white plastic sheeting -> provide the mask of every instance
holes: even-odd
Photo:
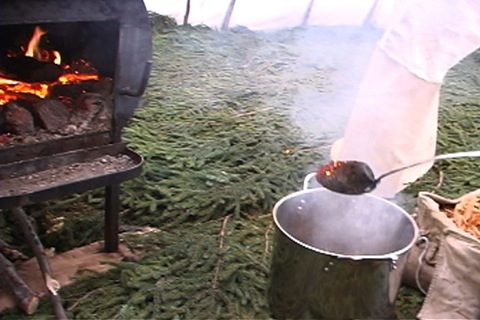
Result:
[[[307,23],[311,25],[361,25],[373,10],[370,20],[374,26],[383,28],[391,21],[393,16],[402,8],[406,0],[312,0],[266,0],[236,0],[229,26],[244,26],[253,30],[267,30],[292,27],[301,25],[311,2],[313,3]],[[202,24],[215,28],[220,28],[231,0],[191,0],[189,19],[189,23],[193,25]],[[183,23],[187,0],[144,0],[148,10],[175,18],[178,23]]]

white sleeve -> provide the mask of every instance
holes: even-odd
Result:
[[[438,107],[441,84],[449,69],[480,46],[480,0],[411,0],[405,8],[403,15],[389,26],[377,45],[357,94],[343,138],[335,142],[330,153],[333,160],[359,160],[368,163],[372,168],[376,176],[396,168],[433,157],[435,153],[437,130]],[[431,163],[413,168],[388,177],[380,183],[374,193],[384,197],[392,197],[409,183],[414,181],[431,169]]]
[[[480,0],[410,0],[401,17],[388,27],[378,45],[388,56],[409,69],[412,73],[421,78],[428,81],[441,83],[448,70],[480,46]]]

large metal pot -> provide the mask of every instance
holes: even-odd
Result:
[[[323,188],[308,189],[305,185],[304,190],[285,196],[274,207],[273,216],[276,227],[268,293],[269,306],[273,317],[278,319],[307,318],[347,319],[372,318],[394,318],[394,304],[399,287],[407,253],[418,237],[418,227],[410,215],[400,207],[389,201],[369,194],[354,196],[338,194]]]

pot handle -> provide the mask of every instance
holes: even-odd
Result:
[[[303,184],[303,190],[305,190],[309,189],[309,184],[312,179],[316,176],[316,173],[314,172],[307,174],[304,179]]]

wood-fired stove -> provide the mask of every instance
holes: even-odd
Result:
[[[139,105],[147,83],[150,72],[152,49],[152,35],[147,11],[142,0],[6,0],[0,6],[0,209],[7,210],[101,187],[106,187],[105,210],[105,250],[109,252],[118,250],[119,206],[120,182],[139,176],[144,159],[124,144],[121,137],[123,129]]]

